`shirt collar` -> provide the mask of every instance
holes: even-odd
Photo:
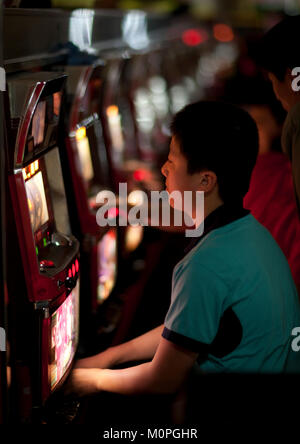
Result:
[[[211,231],[233,222],[249,214],[251,211],[244,209],[242,203],[235,204],[231,203],[232,204],[223,204],[210,213],[204,220],[204,230],[201,236],[194,238],[187,246],[184,251],[186,254],[206,236]]]

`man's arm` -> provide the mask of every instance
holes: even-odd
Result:
[[[180,387],[187,377],[196,359],[198,354],[180,347],[161,337],[159,345],[152,361],[133,367],[119,370],[99,369],[76,369],[73,371],[69,381],[67,392],[75,392],[80,396],[95,393],[101,391],[107,391],[127,395],[131,395],[145,393],[175,393]]]
[[[116,365],[131,361],[135,361],[152,359],[158,347],[163,329],[163,325],[160,326],[134,339],[117,346],[111,347],[104,351],[94,356],[77,361],[76,368],[110,368]]]

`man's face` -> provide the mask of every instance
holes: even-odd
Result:
[[[273,90],[276,97],[281,103],[283,107],[288,112],[290,109],[299,99],[298,95],[296,95],[292,88],[292,81],[291,76],[289,70],[287,70],[283,81],[278,80],[278,79],[273,73],[269,72],[268,76],[272,84]]]
[[[199,191],[199,181],[201,173],[189,174],[187,171],[187,160],[181,152],[179,145],[175,137],[172,137],[168,158],[168,159],[162,167],[161,170],[166,179],[166,189],[170,194],[174,191],[178,191],[183,195],[184,191]],[[172,207],[172,199],[170,203]]]

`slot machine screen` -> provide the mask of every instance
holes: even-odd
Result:
[[[51,389],[53,390],[64,375],[69,366],[72,361],[75,354],[78,342],[79,322],[79,303],[78,292],[79,282],[76,287],[63,303],[51,316],[51,341],[50,364],[50,371]]]
[[[114,286],[116,278],[117,249],[116,234],[115,230],[111,230],[105,234],[101,240],[98,245],[98,264],[99,268],[98,273],[98,303],[102,303],[110,294]]]
[[[86,181],[92,180],[94,176],[94,172],[92,163],[90,147],[89,140],[86,134],[86,128],[83,126],[76,131],[76,139],[77,145],[81,166],[83,176]]]
[[[29,210],[32,229],[34,233],[44,224],[49,220],[49,217],[46,199],[43,178],[41,170],[35,174],[25,182],[26,191]]]
[[[43,102],[39,102],[37,106],[33,117],[32,124],[32,134],[34,141],[34,146],[38,145],[43,142],[44,138],[45,126],[46,106],[46,102],[44,100]]]

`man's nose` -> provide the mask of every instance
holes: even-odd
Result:
[[[166,164],[165,162],[161,168],[161,172],[165,178],[166,176],[167,178],[167,171]]]

